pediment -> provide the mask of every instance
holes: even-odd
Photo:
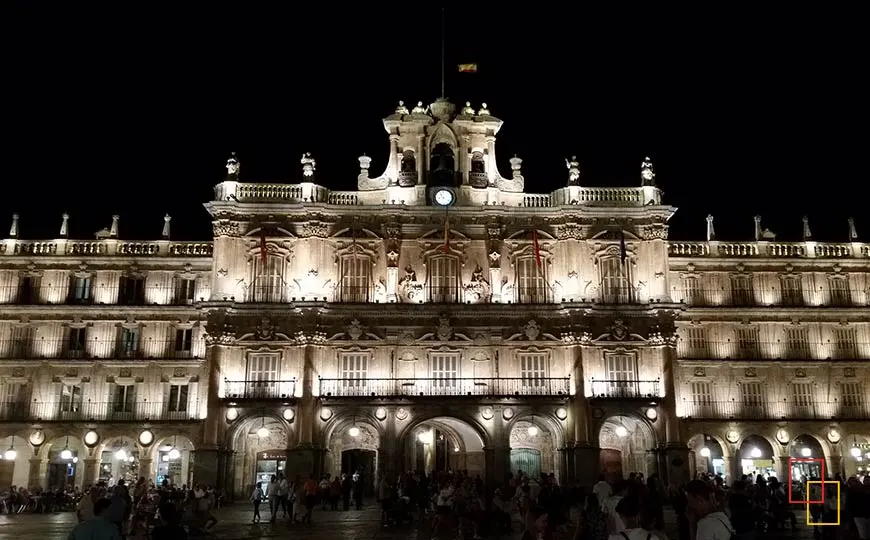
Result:
[[[351,228],[347,227],[339,230],[330,236],[336,238],[341,238],[362,240],[367,239],[380,239],[381,236],[367,228]]]
[[[618,241],[622,239],[624,234],[625,240],[642,240],[637,235],[630,231],[625,229],[621,230],[608,229],[599,232],[592,236],[589,240],[609,240]]]
[[[455,134],[449,126],[443,122],[439,122],[433,129],[429,139],[429,148],[431,149],[439,144],[444,143],[454,149],[458,148],[458,142]]]
[[[244,237],[259,237],[264,234],[267,238],[272,237],[281,237],[296,238],[296,235],[282,227],[258,227],[252,229],[245,233]]]
[[[438,240],[443,241],[444,237],[444,228],[434,229],[428,231],[419,237],[418,240],[422,241],[429,240]],[[469,237],[462,233],[453,229],[448,229],[448,236],[451,240],[462,241],[471,241]]]
[[[524,240],[533,241],[535,235],[532,229],[523,229],[525,230],[516,231],[506,238],[506,240]],[[547,231],[536,229],[538,240],[556,240],[556,238]]]

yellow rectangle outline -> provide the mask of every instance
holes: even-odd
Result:
[[[841,511],[840,488],[840,483],[836,481],[826,481],[820,480],[816,481],[808,480],[806,483],[807,498],[806,511],[806,524],[809,526],[840,526],[841,522]],[[825,484],[836,484],[837,516],[837,521],[834,523],[813,523],[811,519],[810,508],[810,493],[809,486],[812,484],[820,484],[824,487]],[[823,492],[823,500],[825,498]]]

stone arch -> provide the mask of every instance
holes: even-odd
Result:
[[[598,443],[600,450],[600,463],[602,472],[610,481],[623,477],[632,472],[643,473],[646,478],[657,472],[658,468],[655,451],[658,446],[658,437],[652,425],[640,414],[622,412],[605,417],[597,424]]]
[[[258,421],[262,422],[264,418],[266,419],[267,427],[273,425],[273,422],[283,427],[282,428],[289,436],[292,432],[291,422],[289,422],[276,412],[269,410],[265,411],[260,410],[256,411],[246,411],[241,413],[228,427],[224,441],[224,448],[228,450],[236,450],[235,446],[240,436],[250,429],[252,425]]]
[[[169,435],[156,439],[149,450],[148,455],[151,463],[149,472],[156,485],[161,485],[165,479],[173,486],[192,485],[192,458],[196,449],[194,442],[188,437],[184,435]],[[178,451],[177,456],[173,449]]]
[[[747,433],[736,445],[737,450],[735,458],[737,461],[738,476],[745,474],[752,475],[753,479],[759,474],[766,475],[771,474],[776,475],[776,460],[781,458],[777,452],[779,445],[767,436],[754,433]]]
[[[843,469],[847,478],[857,474],[870,475],[870,435],[864,435],[856,433],[851,433],[840,442],[842,453]],[[832,469],[828,476],[833,476],[835,471]]]
[[[31,477],[29,482],[32,488],[39,485],[49,488],[56,484],[72,485],[82,487],[85,482],[85,466],[84,461],[91,456],[91,452],[84,443],[81,438],[76,435],[63,433],[47,441],[36,450],[37,457],[41,458],[38,478]],[[66,460],[63,456],[64,449],[70,451],[71,457]],[[96,459],[99,466],[99,454],[95,454]],[[72,476],[67,475],[68,471],[72,471]],[[87,483],[92,483],[90,478]]]
[[[511,454],[511,472],[516,474],[520,471],[534,477],[543,474],[555,473],[558,480],[562,481],[561,474],[562,466],[560,449],[564,447],[565,441],[564,425],[554,415],[538,411],[525,411],[518,414],[508,422],[506,428],[509,435]]]
[[[94,456],[97,462],[97,481],[104,481],[109,485],[113,485],[123,479],[128,485],[135,484],[139,477],[144,475],[140,474],[140,460],[146,457],[146,452],[142,449],[135,436],[127,435],[114,435],[103,438],[96,446]]]
[[[35,454],[33,447],[26,438],[18,434],[14,434],[0,438],[0,472],[0,486],[8,487],[12,485],[29,487],[30,460]],[[12,460],[8,459],[10,450],[14,451],[15,456]]]
[[[230,482],[229,497],[249,496],[261,470],[274,468],[276,473],[283,472],[286,465],[286,450],[290,446],[291,424],[275,411],[269,410],[247,411],[231,424],[224,439],[225,448],[232,451],[232,481]],[[258,432],[265,427],[265,437]],[[265,467],[259,466],[262,461]]]
[[[788,456],[794,458],[823,458],[827,459],[830,455],[829,445],[824,439],[809,432],[802,432],[795,435],[788,444],[787,449]]]
[[[437,410],[424,413],[410,421],[398,434],[398,440],[402,446],[404,458],[404,470],[423,470],[427,472],[449,469],[454,470],[467,470],[470,476],[485,476],[485,464],[484,449],[489,443],[489,435],[485,427],[469,415],[449,410]],[[438,435],[444,435],[443,439]]]
[[[334,476],[344,473],[352,475],[359,459],[366,458],[366,464],[365,469],[371,469],[365,481],[369,488],[373,489],[374,481],[382,469],[380,452],[381,422],[368,410],[360,409],[346,412],[334,414],[327,422],[323,430],[324,439],[327,449],[324,466],[324,472]],[[353,456],[345,456],[344,452],[352,452]],[[352,431],[354,427],[359,431],[355,436]]]
[[[731,474],[730,465],[732,457],[731,446],[725,439],[714,433],[706,432],[698,432],[689,438],[687,445],[694,455],[694,472],[705,472],[721,475],[723,479],[728,479]]]
[[[426,412],[416,415],[402,428],[398,432],[398,439],[402,440],[418,426],[428,421],[440,418],[451,418],[467,425],[474,431],[480,442],[482,448],[486,448],[490,443],[490,434],[484,425],[473,416],[448,407],[444,407],[436,410]]]

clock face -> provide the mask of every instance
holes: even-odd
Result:
[[[435,193],[434,199],[436,203],[442,206],[446,206],[451,204],[453,202],[454,196],[452,192],[448,190],[440,190]]]
[[[39,446],[44,442],[45,438],[45,434],[40,429],[31,433],[30,438],[30,442],[35,446]]]

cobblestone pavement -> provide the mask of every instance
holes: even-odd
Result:
[[[336,512],[326,511],[315,511],[314,522],[311,526],[289,526],[285,521],[274,524],[262,523],[254,525],[250,523],[251,508],[243,503],[219,509],[215,515],[222,521],[215,527],[213,535],[205,538],[223,539],[274,538],[290,538],[296,540],[413,540],[430,538],[429,524],[382,529],[379,524],[380,511],[372,505],[361,511]],[[71,512],[50,514],[0,515],[0,540],[65,540],[76,521],[75,514]],[[775,538],[789,538],[812,539],[812,531],[808,526],[800,527],[795,533],[789,531],[768,536]],[[671,540],[676,540],[674,513],[668,509],[666,513],[666,533]],[[515,523],[514,534],[501,537],[510,540],[519,538],[519,524]],[[453,536],[445,534],[441,538],[451,540]],[[269,515],[266,509],[264,516]]]

